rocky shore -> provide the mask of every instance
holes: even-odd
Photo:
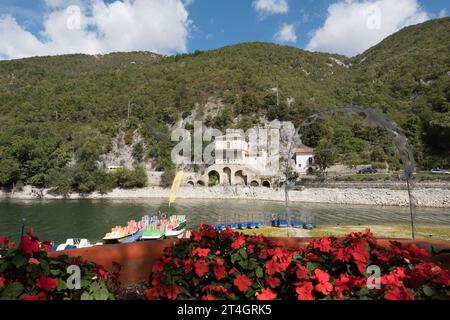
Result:
[[[290,202],[300,202],[361,205],[400,206],[409,206],[407,190],[400,190],[380,188],[315,188],[306,188],[301,191],[289,191],[289,198]],[[152,187],[130,190],[118,189],[106,194],[101,194],[96,192],[89,194],[82,194],[72,193],[66,197],[56,194],[48,189],[39,189],[27,186],[21,191],[16,192],[0,191],[0,199],[32,200],[83,199],[134,199],[157,198],[167,198],[170,191],[159,187]],[[177,199],[219,199],[223,200],[230,199],[276,201],[284,201],[285,197],[284,191],[264,188],[224,186],[209,187],[182,187],[177,194]],[[416,188],[413,192],[419,207],[429,207],[450,208],[450,188]]]

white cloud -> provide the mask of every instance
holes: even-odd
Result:
[[[339,1],[329,6],[327,19],[322,27],[314,31],[311,40],[307,46],[307,50],[337,53],[349,56],[351,56],[361,53],[393,33],[406,26],[419,23],[428,20],[429,16],[420,6],[417,0],[398,0],[394,1],[388,0],[348,0],[344,1]]]
[[[253,3],[255,10],[262,14],[278,14],[287,13],[289,9],[289,6],[287,0],[254,0]]]
[[[45,18],[43,31],[38,35],[33,34],[18,24],[13,16],[0,16],[0,58],[10,59],[34,56],[74,53],[85,53],[89,54],[106,53],[117,51],[151,51],[166,54],[187,51],[186,47],[190,23],[184,0],[118,0],[112,3],[107,3],[102,0],[77,0],[81,7],[61,7],[61,1],[55,0],[46,0],[50,12]]]
[[[296,32],[293,24],[283,24],[280,29],[275,35],[274,37],[275,41],[282,43],[289,43],[287,42],[295,43],[297,40]]]
[[[439,18],[442,18],[447,16],[447,11],[445,8],[441,10],[440,11],[438,15]]]

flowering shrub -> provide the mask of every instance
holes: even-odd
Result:
[[[305,248],[286,249],[276,243],[261,236],[246,236],[229,230],[221,232],[203,224],[199,232],[193,232],[190,239],[178,240],[174,246],[165,249],[164,254],[153,266],[150,278],[150,286],[146,293],[149,299],[201,299],[205,300],[222,299],[256,299],[260,300],[287,299],[311,300],[318,299],[378,299],[401,300],[424,299],[449,299],[450,273],[437,264],[427,261],[428,255],[426,251],[413,245],[407,248],[400,243],[392,241],[388,247],[380,246],[368,229],[365,234],[353,233],[344,238],[327,237],[313,241]],[[369,265],[377,265],[381,272],[379,289],[369,289],[366,272]]]
[[[49,258],[45,250],[50,245],[47,241],[41,243],[31,229],[22,239],[17,249],[9,238],[0,238],[0,299],[41,300],[64,300],[68,299],[99,300],[114,299],[112,288],[118,276],[116,272],[110,273],[104,270],[103,267],[90,262],[84,262],[79,258],[73,258],[66,256],[62,256],[54,258]],[[66,269],[72,265],[78,266],[80,270],[80,289],[69,289],[66,282],[70,276]]]

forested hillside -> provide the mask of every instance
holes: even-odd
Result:
[[[372,106],[385,112],[402,127],[410,138],[420,165],[427,166],[450,164],[450,19],[446,18],[407,28],[390,37],[361,55],[350,59],[342,56],[308,52],[295,48],[265,43],[246,43],[211,51],[167,57],[145,52],[121,53],[98,56],[74,55],[35,58],[0,62],[0,185],[29,184],[42,187],[55,186],[62,192],[73,190],[89,192],[95,189],[107,191],[116,186],[132,187],[144,185],[141,163],[151,160],[155,170],[171,171],[170,152],[170,128],[184,119],[183,124],[190,129],[193,118],[202,119],[209,125],[222,129],[230,127],[248,128],[275,119],[293,121],[297,126],[309,115],[349,103]],[[338,160],[353,164],[361,163],[388,164],[395,169],[400,165],[388,137],[380,130],[364,127],[362,119],[343,113],[321,119],[303,132],[304,142],[312,146],[332,145],[336,152]],[[124,170],[115,174],[106,174],[98,161],[100,156],[110,151],[113,138],[123,133],[126,143],[131,144],[136,130],[142,135],[144,143],[132,144],[136,170]],[[279,88],[280,101],[277,107],[275,87]]]

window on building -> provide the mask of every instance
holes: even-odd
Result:
[[[313,159],[311,156],[308,160],[309,165],[312,165],[313,163]]]

